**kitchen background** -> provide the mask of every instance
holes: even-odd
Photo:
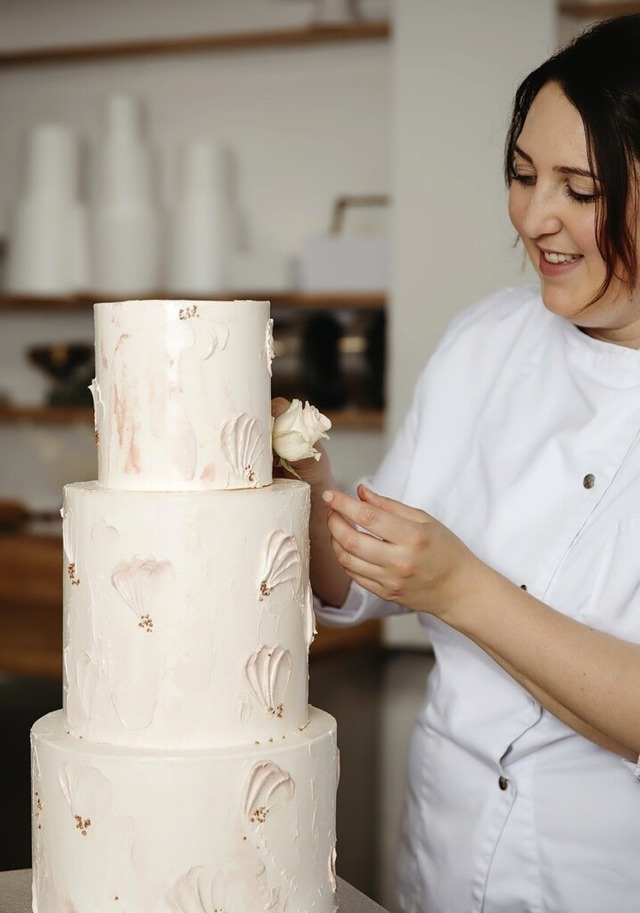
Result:
[[[408,405],[414,381],[448,320],[462,307],[499,286],[531,280],[507,220],[500,158],[510,99],[521,76],[594,17],[639,8],[640,3],[575,3],[546,0],[114,0],[4,0],[0,6],[0,242],[0,501],[14,501],[0,512],[0,709],[2,804],[0,870],[28,866],[28,727],[38,715],[61,704],[56,635],[59,609],[56,511],[64,482],[96,477],[93,433],[82,395],[92,339],[91,300],[184,292],[194,297],[249,296],[272,299],[277,335],[274,391],[311,398],[335,419],[329,448],[342,485],[374,470]],[[343,761],[339,809],[339,874],[393,911],[391,883],[408,736],[423,695],[432,657],[414,618],[399,618],[356,634],[321,631],[311,659],[311,700],[339,718]],[[112,245],[128,231],[137,272]],[[216,260],[197,259],[204,239]],[[141,246],[158,229],[158,249]],[[207,198],[207,211],[192,201]],[[56,245],[55,263],[45,256]]]

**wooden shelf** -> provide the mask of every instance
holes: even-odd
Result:
[[[332,422],[333,429],[354,430],[382,430],[384,427],[384,418],[385,414],[383,410],[365,409],[346,409],[342,411],[333,411],[327,410],[325,414]]]
[[[68,425],[81,423],[87,424],[93,421],[93,411],[91,407],[76,407],[30,406],[26,405],[18,406],[12,406],[2,405],[0,409],[0,424],[15,424],[28,423],[39,424]]]
[[[613,17],[626,14],[640,12],[640,0],[630,0],[618,2],[601,2],[597,3],[577,2],[571,2],[571,0],[561,0],[558,7],[560,13],[577,18],[590,19],[597,19]]]
[[[316,293],[294,292],[286,293],[265,291],[260,293],[252,292],[247,293],[237,290],[224,293],[215,293],[207,300],[269,300],[273,310],[281,309],[302,310],[334,310],[383,309],[386,305],[386,296],[381,293]],[[64,312],[91,311],[95,302],[115,299],[102,295],[92,295],[88,293],[84,295],[55,297],[27,295],[0,294],[0,312]],[[171,300],[181,297],[177,295],[150,294],[145,297],[161,300]],[[183,300],[203,300],[204,296],[192,297],[184,296]]]
[[[80,423],[89,425],[93,423],[93,409],[89,407],[33,406],[26,405],[18,406],[2,405],[0,409],[0,424],[44,424],[66,426]],[[366,430],[379,430],[383,428],[384,420],[384,412],[380,410],[354,409],[339,411],[326,411],[335,429]]]
[[[263,31],[252,31],[222,34],[153,38],[125,41],[0,50],[0,67],[20,66],[40,64],[86,62],[104,59],[135,58],[198,53],[222,53],[334,43],[386,40],[390,37],[390,24],[386,21],[360,21],[337,26],[315,26]]]

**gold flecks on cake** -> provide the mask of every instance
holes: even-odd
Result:
[[[302,575],[302,564],[301,557],[295,537],[280,529],[271,532],[265,545],[265,553],[263,563],[263,569],[260,591],[263,596],[268,594],[277,586],[289,583],[296,590],[300,587]]]
[[[39,821],[40,815],[43,809],[42,801],[41,800],[38,791],[34,791],[34,796],[35,800],[34,805],[34,818],[38,830],[42,830],[42,826]]]
[[[246,660],[243,672],[245,679],[251,690],[252,700],[270,716],[276,716],[282,719],[284,705],[282,700],[288,684],[291,673],[292,662],[290,652],[279,645],[272,646],[262,645]]]
[[[67,573],[72,585],[77,586],[80,584],[80,579],[76,577],[76,567],[75,563],[70,563],[67,568]]]
[[[179,309],[179,320],[187,320],[193,318],[199,317],[198,306],[195,304],[188,307]]]
[[[99,445],[100,441],[100,434],[97,428],[94,432],[94,440],[96,445]]]
[[[289,773],[270,761],[261,761],[254,765],[248,775],[245,784],[245,797],[243,806],[248,819],[251,823],[263,823],[267,813],[273,806],[285,803],[293,798],[295,791],[295,785]]]
[[[150,609],[166,606],[175,578],[175,571],[170,561],[159,561],[152,557],[142,558],[135,556],[132,560],[122,560],[114,569],[111,578],[111,583],[138,619],[138,626],[144,630],[151,631],[153,624]]]
[[[76,828],[80,831],[83,836],[86,836],[88,832],[88,829],[91,825],[91,819],[87,818],[87,819],[82,818],[81,816],[76,814],[74,818],[76,822]]]
[[[254,486],[258,484],[255,471],[256,464],[258,465],[265,448],[260,422],[245,413],[241,413],[223,424],[221,432],[221,443],[227,466],[235,478]]]
[[[257,822],[259,823],[263,823],[266,821],[266,817],[268,810],[266,806],[261,806],[254,809],[250,818],[250,822],[253,823]]]

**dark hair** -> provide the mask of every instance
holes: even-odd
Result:
[[[586,134],[589,165],[600,181],[601,195],[597,203],[597,244],[606,265],[606,277],[597,298],[608,288],[620,264],[625,274],[618,277],[634,286],[638,278],[638,260],[636,248],[636,224],[629,225],[629,203],[638,204],[638,178],[634,170],[640,163],[640,13],[603,20],[589,28],[532,72],[521,82],[516,94],[506,141],[504,166],[507,185],[511,185],[514,172],[514,149],[533,101],[542,87],[549,83],[557,83],[581,116]]]

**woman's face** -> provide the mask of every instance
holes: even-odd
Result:
[[[594,302],[606,276],[606,266],[598,248],[596,237],[596,203],[600,190],[598,179],[590,170],[585,131],[580,115],[556,83],[549,83],[541,89],[532,104],[515,149],[514,176],[509,193],[509,215],[539,276],[544,304],[551,311],[567,319],[595,337],[640,349],[640,293],[614,277],[606,292]]]

